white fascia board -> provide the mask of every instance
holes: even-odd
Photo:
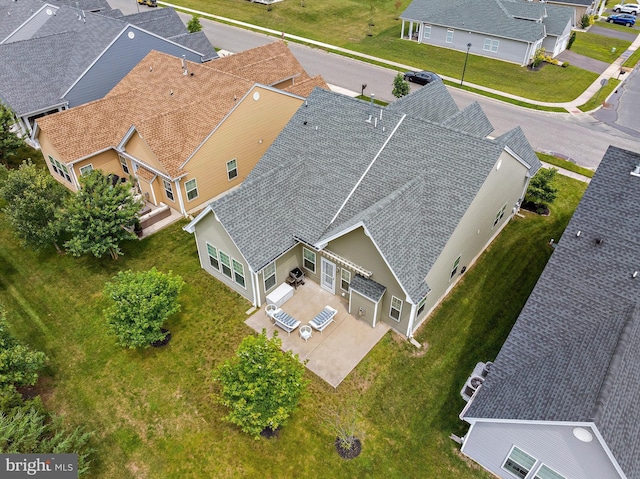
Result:
[[[213,212],[211,205],[207,205],[190,223],[183,227],[183,230],[189,233],[195,233],[195,226],[208,214]]]
[[[325,248],[328,244],[330,242],[349,233],[353,231],[359,227],[364,227],[364,222],[360,221],[351,226],[332,235],[328,237],[322,238],[321,242],[319,242],[313,245],[317,250],[321,250]]]
[[[596,425],[593,423],[592,429],[597,438],[608,457],[616,470],[620,475],[621,479],[627,479],[627,476],[622,469],[612,452],[609,448]]]
[[[530,170],[532,166],[523,159],[516,153],[507,145],[505,145],[504,150],[512,156],[529,170]]]
[[[249,271],[253,273],[258,273],[252,267],[244,255],[242,251],[234,239],[230,234],[223,223],[219,218],[215,212],[214,213],[213,211],[215,220],[219,222],[222,227],[227,235],[227,236],[232,242],[240,254],[242,258],[247,265],[249,269]]]
[[[464,421],[465,421],[471,424],[478,422],[501,424],[510,424],[533,425],[565,426],[578,427],[591,427],[595,428],[595,424],[593,422],[585,421],[557,421],[535,420],[510,419],[498,418],[484,418],[464,417]]]
[[[116,149],[117,153],[137,163],[152,172],[161,177],[170,181],[174,180],[166,172],[162,172],[153,167],[149,165],[145,162],[133,156],[125,151],[120,150]]]
[[[53,109],[58,109],[61,107],[69,106],[67,101],[63,101],[63,102],[48,106],[44,108],[25,113],[17,113],[16,111],[16,114],[22,117],[28,117],[41,113],[45,113],[52,110]]]
[[[119,151],[124,151],[125,144],[127,143],[132,136],[136,129],[135,125],[132,125],[124,136],[123,138],[118,144],[116,149]]]
[[[13,31],[6,37],[0,41],[0,44],[2,44],[9,39],[20,30],[45,8],[52,8],[57,11],[59,7],[49,4],[45,4],[35,12]]]
[[[304,101],[304,97],[299,96],[279,89],[258,83],[254,83],[242,97],[236,101],[234,106],[221,120],[205,138],[194,150],[187,158],[184,163],[180,165],[179,169],[183,169],[191,159],[213,135],[240,105],[257,87],[261,88],[287,96],[299,99]]]

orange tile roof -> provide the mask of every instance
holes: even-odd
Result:
[[[296,85],[288,89],[291,93],[301,95],[294,87],[304,78],[302,84],[311,80],[283,42],[277,42],[212,62],[205,65],[186,61],[188,75],[183,75],[182,60],[153,50],[102,99],[62,112],[38,119],[39,128],[45,132],[60,156],[59,160],[68,163],[118,145],[132,125],[153,151],[169,176],[176,177],[183,173],[179,168],[206,137],[223,119],[256,82],[268,84],[296,75]],[[217,62],[237,57],[233,60],[214,68]],[[256,65],[253,69],[242,66]]]

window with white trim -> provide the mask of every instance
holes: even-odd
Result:
[[[238,175],[237,161],[238,160],[234,159],[227,162],[226,165],[228,180],[232,180],[236,178]]]
[[[233,268],[234,272],[234,278],[235,282],[244,288],[246,288],[245,281],[244,269],[243,264],[239,262],[234,259],[232,259]]]
[[[494,228],[503,217],[507,206],[506,203],[496,215],[493,225]]]
[[[431,26],[429,25],[423,25],[423,39],[430,39],[431,30]]]
[[[65,179],[69,182],[71,182],[71,179],[68,170],[66,166],[61,164],[58,160],[56,160],[50,156],[48,156],[50,161],[50,163],[55,173],[56,173]]]
[[[122,169],[125,174],[130,174],[126,158],[119,156]]]
[[[93,168],[92,164],[88,164],[88,165],[83,166],[79,169],[81,176],[85,176],[90,174],[93,170]]]
[[[214,247],[207,242],[206,244],[210,265],[217,270],[220,270],[220,266],[218,258],[218,253],[217,248]]]
[[[173,186],[169,181],[163,179],[163,183],[166,196],[169,200],[174,201]]]
[[[485,51],[489,51],[494,53],[498,51],[499,41],[500,40],[494,39],[486,38],[484,42],[483,49]]]
[[[308,270],[314,273],[316,272],[316,253],[308,249],[303,247],[303,267]]]
[[[536,461],[537,460],[520,449],[514,446],[502,466],[502,468],[519,478],[524,479],[532,469]]]
[[[220,263],[222,267],[222,271],[224,275],[232,279],[232,274],[230,258],[228,255],[221,251],[218,251],[219,255]]]
[[[416,312],[416,317],[418,317],[424,312],[427,298],[425,297],[418,303],[417,314]]]
[[[185,182],[185,189],[188,201],[190,201],[197,198],[198,197],[198,193],[196,179],[192,179]]]
[[[533,479],[566,479],[565,477],[554,471],[547,466],[543,464],[537,472]]]
[[[274,261],[264,268],[263,272],[264,286],[265,292],[267,292],[276,285],[276,266]]]
[[[341,270],[341,289],[348,292],[350,284],[351,272],[347,270],[343,267]]]
[[[458,256],[456,260],[455,260],[451,271],[450,278],[451,279],[454,277],[457,272],[459,264],[461,260],[461,256],[462,255]]]
[[[454,30],[452,29],[448,29],[446,35],[446,43],[451,43],[453,42]]]
[[[402,309],[403,301],[398,298],[394,296],[392,296],[389,315],[391,318],[398,322],[400,322],[401,313]]]

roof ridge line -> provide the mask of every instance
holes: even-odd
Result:
[[[403,121],[408,115],[404,114],[402,116],[377,153],[370,163],[354,186],[350,193],[349,193],[340,207],[329,223],[328,227],[334,222],[347,203],[361,183],[380,155]]]

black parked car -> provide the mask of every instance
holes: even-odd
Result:
[[[403,75],[405,80],[423,85],[437,81],[441,81],[440,77],[436,74],[432,72],[426,71],[421,71],[419,72],[407,72]]]

